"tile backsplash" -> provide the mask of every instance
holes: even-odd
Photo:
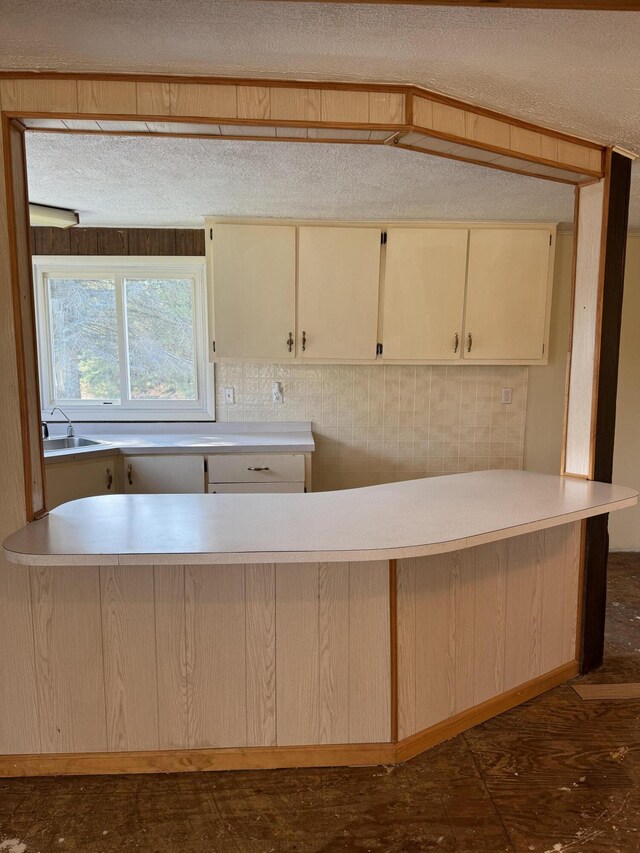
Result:
[[[313,459],[313,490],[357,487],[411,478],[494,468],[522,468],[527,391],[528,368],[520,366],[420,366],[221,363],[216,365],[216,417],[218,421],[258,421],[311,420],[317,447]],[[273,382],[282,383],[284,403],[272,403]],[[512,388],[512,404],[501,404],[502,387]],[[235,404],[224,403],[224,388],[234,388]]]

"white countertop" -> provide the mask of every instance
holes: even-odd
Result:
[[[76,436],[90,438],[100,444],[59,450],[47,451],[45,442],[45,463],[71,459],[119,454],[127,455],[186,454],[202,453],[207,454],[263,452],[313,452],[315,446],[310,423],[282,423],[275,424],[213,424],[204,433],[176,432],[107,432],[83,431],[81,423],[76,426]]]
[[[414,480],[351,490],[302,494],[191,495],[113,495],[87,498],[61,505],[44,518],[16,531],[3,544],[8,560],[33,565],[158,564],[272,562],[354,561],[411,557],[456,550],[632,506],[638,502],[638,491],[625,487],[521,471],[486,471]]]

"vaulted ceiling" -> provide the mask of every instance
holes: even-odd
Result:
[[[2,22],[0,29],[0,62],[3,68],[282,77],[289,78],[412,82],[604,143],[616,143],[640,153],[640,13],[568,11],[264,2],[260,0],[136,0],[1,0]],[[464,176],[470,198],[488,190],[485,169]],[[632,223],[640,226],[640,172],[635,168]],[[451,169],[440,161],[433,168],[436,182]],[[553,199],[557,190],[550,184],[541,184]],[[342,148],[337,162],[347,161]],[[506,183],[499,175],[498,188]],[[566,218],[559,206],[558,217]]]

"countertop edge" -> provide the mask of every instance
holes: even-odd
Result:
[[[258,563],[333,562],[358,562],[399,559],[435,555],[477,546],[566,524],[634,506],[638,503],[638,493],[626,498],[550,517],[453,540],[369,550],[245,552],[169,552],[116,554],[112,553],[62,554],[32,554],[14,551],[3,545],[2,550],[6,559],[13,564],[29,566],[64,566],[79,565],[88,566],[111,565],[133,566],[154,565],[208,565]]]

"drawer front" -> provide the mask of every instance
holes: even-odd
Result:
[[[209,484],[208,491],[211,494],[238,494],[261,493],[300,493],[304,492],[304,484],[300,482],[296,483],[288,483],[274,482],[272,483],[221,483]]]
[[[243,483],[247,482],[264,483],[273,483],[277,482],[288,483],[299,482],[304,484],[305,474],[305,463],[303,454],[222,454],[208,457],[209,483]]]

